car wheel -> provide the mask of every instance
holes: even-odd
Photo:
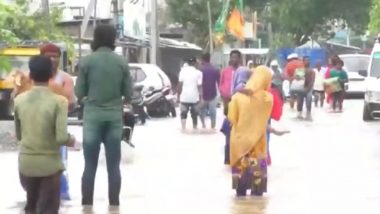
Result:
[[[371,114],[370,110],[367,104],[365,104],[363,110],[363,120],[367,122],[370,121],[374,120],[373,119],[372,115]]]

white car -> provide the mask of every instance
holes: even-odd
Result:
[[[151,64],[139,64],[129,63],[130,71],[134,84],[144,86],[144,90],[148,90],[149,88],[153,88],[156,90],[163,89],[161,88],[167,87],[171,88],[171,82],[169,78],[157,65]]]
[[[368,68],[368,69],[360,71],[361,76],[365,77],[365,98],[363,112],[363,121],[370,121],[376,119],[380,119],[380,44],[377,42],[374,47],[373,50]]]
[[[344,54],[339,56],[344,62],[344,69],[347,73],[349,78],[347,94],[350,95],[364,95],[365,91],[365,78],[359,74],[360,71],[367,70],[368,66],[370,62],[370,57],[369,55],[357,54]]]

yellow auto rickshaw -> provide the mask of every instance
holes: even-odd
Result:
[[[8,46],[5,44],[0,44],[0,56],[6,58],[11,66],[11,71],[7,71],[3,68],[0,68],[0,120],[5,120],[13,118],[13,104],[12,93],[15,86],[19,80],[17,80],[17,74],[20,72],[28,72],[28,67],[29,59],[33,56],[40,55],[40,46],[47,42],[33,41],[25,41],[16,46]],[[68,61],[68,54],[65,48],[64,44],[54,43],[61,48],[60,69],[68,72],[69,65]]]

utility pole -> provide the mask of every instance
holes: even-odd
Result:
[[[268,23],[268,31],[269,43],[269,47],[272,48],[273,42],[273,36],[272,23],[270,20]],[[271,17],[272,16],[271,3],[268,3],[268,15]]]
[[[91,16],[92,13],[93,15],[93,11],[95,6],[95,0],[90,0],[90,1],[85,12],[85,13],[82,23],[80,33],[81,33],[80,38],[84,38],[87,28],[89,20]]]
[[[50,13],[49,0],[42,0],[41,4],[42,8],[47,20],[48,20],[49,26],[48,26],[50,30],[52,26],[51,27],[50,18]]]
[[[45,14],[48,16],[50,15],[50,13],[49,0],[42,0],[41,4],[42,6],[42,8]]]
[[[253,34],[253,40],[257,40],[257,23],[258,25],[257,16],[257,11],[254,11],[253,14],[252,23],[253,21],[253,30],[252,28]]]
[[[158,44],[159,40],[158,31],[158,24],[157,17],[158,19],[157,12],[157,0],[151,0],[151,4],[150,27],[150,47],[151,45],[150,54],[150,63],[152,64],[156,64],[157,66],[157,60]]]
[[[97,0],[95,0],[94,5],[94,13],[93,26],[94,30],[95,30],[97,23]]]
[[[265,63],[266,64],[268,64],[270,60],[271,56],[273,53],[273,36],[272,23],[270,20],[268,23],[268,32],[269,48],[268,56]],[[269,17],[273,16],[272,15],[272,12],[271,3],[268,3],[267,5],[268,9],[267,7]]]
[[[118,23],[118,14],[119,10],[118,5],[118,0],[114,0],[112,1],[113,7],[113,11],[114,15],[113,13],[114,17],[112,18],[115,20],[113,20],[116,27],[117,27]]]
[[[209,26],[209,43],[210,53],[211,55],[214,51],[213,37],[212,32],[212,19],[211,10],[210,1],[207,1],[208,16]]]

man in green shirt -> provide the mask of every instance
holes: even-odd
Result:
[[[16,134],[20,145],[19,160],[19,168],[21,184],[27,193],[27,200],[25,210],[26,213],[47,213],[58,214],[60,203],[60,176],[64,168],[60,154],[60,147],[64,145],[69,146],[73,146],[75,142],[74,137],[70,136],[67,131],[67,122],[68,102],[66,98],[56,94],[48,87],[48,83],[53,74],[52,63],[49,57],[43,56],[36,56],[29,61],[30,77],[34,83],[33,88],[19,95],[15,99],[15,116]]]
[[[122,130],[123,122],[122,117],[123,103],[130,101],[132,90],[132,84],[127,61],[113,52],[115,48],[116,30],[112,25],[99,25],[94,32],[94,40],[92,44],[93,53],[82,60],[79,65],[79,73],[75,88],[75,92],[78,100],[82,102],[84,106],[83,127],[83,147],[85,163],[85,167],[82,179],[82,205],[93,205],[94,185],[101,143],[104,143],[107,164],[109,195],[109,202],[111,206],[118,206],[121,186],[120,161],[121,157],[121,148]]]

